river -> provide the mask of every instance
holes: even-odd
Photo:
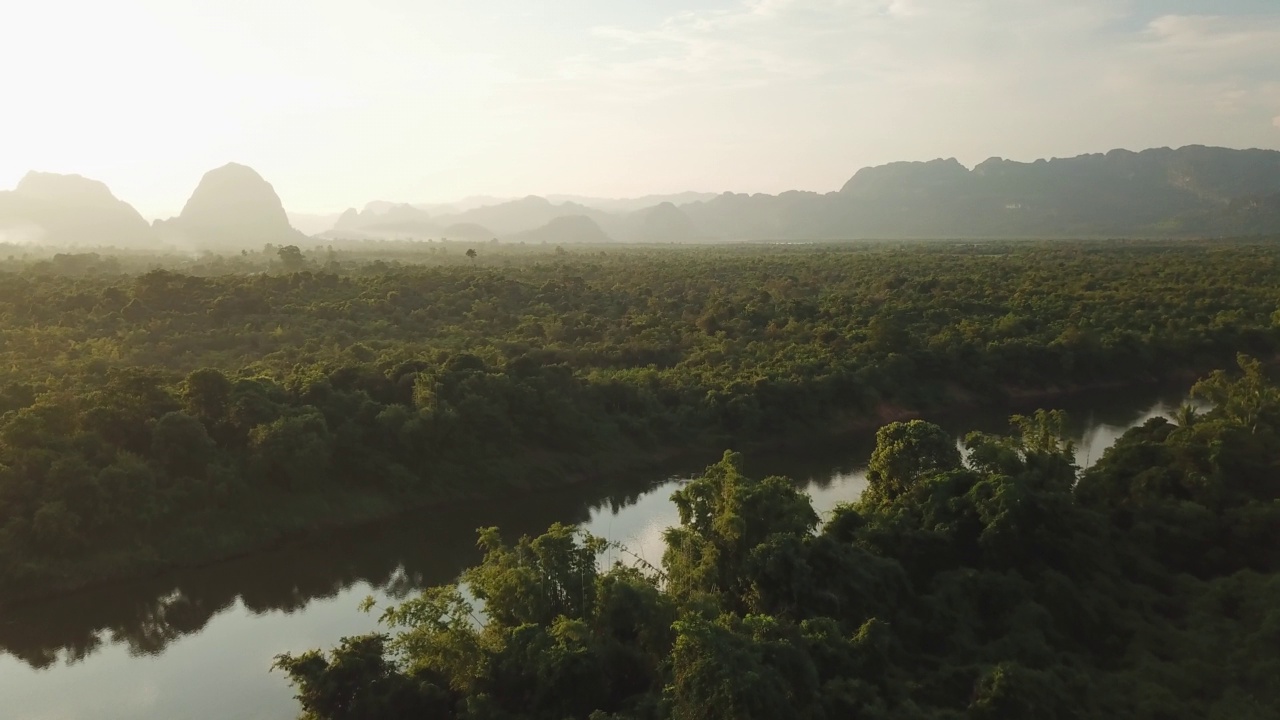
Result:
[[[662,554],[661,531],[677,521],[670,493],[719,454],[708,452],[706,461],[675,469],[657,480],[619,482],[616,487],[571,488],[504,500],[425,511],[382,526],[338,533],[323,542],[282,549],[207,567],[82,592],[12,609],[0,621],[0,715],[9,720],[81,720],[146,719],[292,720],[299,710],[283,675],[267,671],[276,653],[332,646],[339,638],[377,629],[376,617],[357,611],[359,601],[372,594],[383,606],[426,586],[448,582],[481,557],[475,545],[475,528],[497,524],[507,538],[540,531],[555,521],[580,524],[594,534],[615,540],[656,565]],[[748,455],[745,462],[750,475],[785,474],[806,487],[820,516],[842,502],[856,499],[866,482],[862,469],[874,443],[871,432],[780,453]],[[1186,398],[1183,389],[1144,388],[1085,395],[1056,403],[1071,415],[1079,465],[1091,465],[1126,429],[1175,410]],[[953,414],[936,420],[959,437],[974,429],[1004,432],[1006,412]]]

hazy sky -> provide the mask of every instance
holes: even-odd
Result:
[[[10,187],[29,169],[78,173],[108,182],[114,192],[150,217],[177,212],[204,171],[232,160],[252,165],[274,184],[290,211],[338,210],[374,199],[432,202],[475,194],[512,195],[560,193],[623,196],[690,189],[716,191],[834,190],[863,164],[954,156],[971,165],[993,155],[1026,160],[1104,150],[1193,143],[1280,148],[1280,0],[537,0],[346,0],[7,0],[0,35],[0,187]]]

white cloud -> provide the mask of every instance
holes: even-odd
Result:
[[[1268,46],[1268,39],[1275,39],[1280,33],[1280,17],[1197,15],[1165,15],[1151,19],[1146,29],[1146,34],[1165,43],[1185,49],[1199,49],[1219,51],[1224,49],[1243,48],[1251,52],[1259,50],[1276,50],[1274,45]]]
[[[1052,3],[1035,0],[882,0],[752,0],[731,11],[681,13],[649,28],[605,27],[594,31],[602,45],[567,59],[559,66],[563,80],[606,87],[605,97],[634,106],[685,93],[749,89],[798,93],[847,93],[871,104],[929,108],[939,93],[951,95],[959,110],[981,110],[983,104],[1015,107],[1034,102],[1071,108],[1074,114],[1106,113],[1108,102],[1138,110],[1140,102],[1162,105],[1198,105],[1218,113],[1251,111],[1270,91],[1268,81],[1280,63],[1280,16],[1267,18],[1165,15],[1135,25],[1121,2]]]

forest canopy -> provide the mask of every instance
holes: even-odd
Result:
[[[508,545],[492,527],[479,532],[485,559],[452,583],[382,611],[388,633],[346,638],[332,651],[280,655],[276,663],[295,683],[305,719],[316,720],[435,717],[522,720],[573,718],[920,718],[1229,718],[1262,720],[1280,715],[1280,473],[1280,389],[1266,380],[1259,362],[1242,357],[1238,374],[1216,373],[1196,386],[1194,394],[1215,404],[1208,413],[1180,412],[1176,423],[1159,417],[1129,431],[1095,465],[1080,473],[1056,412],[1014,418],[1012,435],[970,434],[963,458],[940,428],[920,421],[887,424],[878,434],[866,491],[857,503],[840,506],[820,523],[804,493],[784,477],[752,478],[734,452],[674,493],[681,523],[667,531],[661,567],[599,562],[606,543],[562,525]]]
[[[605,476],[685,448],[734,446],[880,423],[915,411],[978,405],[1095,385],[1140,382],[1221,366],[1238,352],[1274,358],[1280,329],[1280,248],[1267,241],[1170,242],[884,242],[798,246],[563,248],[533,245],[386,242],[309,248],[266,246],[261,252],[190,257],[98,252],[49,254],[12,246],[0,269],[0,520],[0,598],[29,595],[241,553],[303,531],[375,518],[424,504],[523,492]]]

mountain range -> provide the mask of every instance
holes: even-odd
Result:
[[[266,245],[300,243],[308,237],[290,225],[280,200],[272,186],[250,167],[232,163],[205,173],[178,217],[148,223],[132,206],[114,196],[105,184],[76,175],[30,172],[10,191],[0,191],[0,242],[68,246],[234,250]]]
[[[1280,151],[1189,146],[1132,152],[1126,150],[1031,162],[991,158],[970,169],[953,159],[895,163],[861,169],[838,191],[825,193],[794,191],[777,194],[686,194],[684,202],[663,201],[637,210],[609,210],[572,200],[532,197],[436,215],[418,206],[369,205],[362,211],[349,210],[327,237],[390,237],[399,229],[407,236],[439,237],[445,227],[461,224],[483,228],[499,239],[543,227],[558,217],[587,217],[615,241],[650,242],[1029,237],[1214,236],[1280,233]],[[403,221],[412,213],[412,231]]]
[[[777,195],[685,193],[620,200],[572,196],[529,197],[507,200],[479,196],[452,204],[418,205],[376,201],[336,216],[300,215],[289,217],[271,185],[250,168],[232,163],[205,174],[179,216],[150,224],[102,183],[73,175],[30,173],[11,191],[0,191],[0,242],[236,249],[317,239],[425,238],[546,243],[773,241],[939,238],[1184,237],[1280,234],[1280,151],[1186,146],[1020,162],[993,157],[969,169],[954,159],[896,163],[860,169],[836,192],[789,191]]]

